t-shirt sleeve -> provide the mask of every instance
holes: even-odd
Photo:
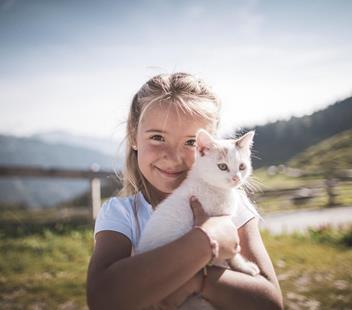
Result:
[[[99,211],[96,219],[94,233],[94,238],[98,232],[107,230],[119,232],[123,234],[127,237],[132,241],[132,233],[130,212],[130,208],[121,202],[119,198],[111,198],[104,203]]]
[[[255,217],[262,219],[258,212],[257,211],[253,203],[252,203],[244,192],[240,192],[239,198],[238,209],[236,213],[232,218],[233,222],[237,228],[239,228],[245,224],[250,220]]]

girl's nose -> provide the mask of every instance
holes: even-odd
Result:
[[[165,151],[164,157],[174,162],[178,162],[182,161],[182,153],[178,148],[174,147],[168,147]]]

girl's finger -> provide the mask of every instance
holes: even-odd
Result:
[[[201,223],[200,222],[204,221],[207,216],[199,201],[198,201],[196,197],[192,196],[190,200],[190,205],[193,213],[195,226],[196,225]]]

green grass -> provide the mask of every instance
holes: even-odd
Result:
[[[276,190],[286,188],[295,188],[307,185],[307,180],[302,178],[290,177],[282,173],[279,173],[275,175],[268,175],[267,171],[267,167],[257,169],[253,172],[253,176],[254,184],[258,184],[259,189],[263,190],[263,191],[267,190],[271,190],[275,189]],[[314,178],[309,184],[313,184],[317,181]]]
[[[46,230],[43,233],[19,237],[11,237],[1,236],[0,251],[0,309],[29,309],[33,308],[44,309],[56,309],[60,307],[74,309],[81,309],[85,307],[84,286],[89,258],[93,245],[91,229],[82,229],[56,233]]]
[[[286,309],[352,309],[352,285],[351,281],[352,275],[352,270],[350,266],[352,259],[352,251],[350,242],[352,235],[352,228],[340,231],[329,228],[318,230],[311,230],[308,234],[284,235],[274,237],[263,232],[264,241],[272,259],[278,276],[285,300]]]
[[[254,171],[253,176],[253,184],[259,184],[258,189],[259,189],[254,195],[254,199],[260,211],[264,214],[272,212],[277,212],[289,210],[302,209],[324,208],[328,206],[328,196],[325,187],[325,180],[322,176],[296,177],[288,176],[283,173],[279,173],[275,175],[268,175],[267,168],[262,168]],[[315,197],[300,204],[295,204],[291,199],[293,194],[285,193],[281,193],[277,192],[270,195],[267,194],[263,195],[261,191],[266,191],[271,190],[278,191],[284,189],[297,189],[299,188],[320,188],[320,190]],[[344,181],[338,181],[335,188],[335,193],[337,194],[335,204],[341,206],[352,206],[352,182],[346,180]]]
[[[309,173],[330,176],[340,170],[350,169],[352,166],[352,159],[351,155],[352,149],[352,130],[348,130],[324,140],[317,144],[313,145],[290,160],[287,164],[288,166],[303,169]]]
[[[85,289],[86,273],[90,255],[93,247],[92,229],[88,228],[82,228],[78,229],[66,228],[66,230],[42,230],[38,233],[30,235],[14,236],[2,233],[0,241],[0,309],[86,309],[85,300]],[[317,230],[312,230],[306,234],[272,236],[263,231],[263,238],[276,270],[284,296],[287,309],[350,309],[352,305],[352,284],[350,280],[352,276],[352,270],[350,266],[352,259],[352,227],[342,229],[333,229],[329,227],[323,227]]]

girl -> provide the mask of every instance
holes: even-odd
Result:
[[[214,134],[217,128],[220,104],[218,99],[204,82],[191,75],[182,72],[169,75],[157,75],[144,84],[133,99],[127,123],[127,154],[124,175],[123,197],[110,198],[102,207],[95,223],[95,248],[89,265],[87,284],[87,299],[90,309],[175,309],[193,294],[200,294],[216,307],[223,309],[282,309],[283,305],[281,291],[270,259],[263,244],[258,227],[258,214],[248,207],[249,201],[244,201],[240,208],[240,217],[233,220],[228,216],[208,217],[197,200],[193,198],[190,203],[194,216],[195,226],[199,226],[203,229],[193,229],[184,236],[166,245],[138,255],[133,255],[133,248],[137,245],[140,233],[156,205],[182,183],[195,159],[195,134],[201,127]],[[238,249],[241,240],[241,254],[258,265],[261,273],[254,277],[238,272],[214,266],[208,268],[207,277],[203,273],[203,268],[212,258],[212,247],[207,233],[219,244],[218,254],[219,258],[226,259],[232,257]]]

